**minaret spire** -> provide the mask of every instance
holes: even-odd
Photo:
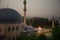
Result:
[[[24,25],[26,25],[26,0],[24,0],[23,5],[24,3],[24,10],[23,8],[24,14]]]

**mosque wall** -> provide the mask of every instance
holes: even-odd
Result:
[[[4,28],[5,25],[4,24],[0,24],[0,34],[4,35],[5,33],[5,26]]]
[[[0,28],[1,30],[0,34],[2,34],[6,35],[5,40],[10,40],[17,39],[18,35],[19,37],[22,30],[23,32],[23,28],[22,25],[24,24],[18,23],[14,23],[10,24],[0,24]]]

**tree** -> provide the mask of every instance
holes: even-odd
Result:
[[[53,30],[53,34],[54,40],[60,40],[60,27],[55,25],[54,29]]]
[[[47,40],[47,37],[43,34],[39,35],[40,36],[32,35],[28,36],[30,35],[19,35],[21,36],[17,39],[20,40]]]
[[[43,34],[41,34],[38,38],[38,40],[47,40],[47,36],[46,36]]]
[[[32,26],[35,26],[33,27],[38,26],[44,27],[42,26],[48,25],[48,20],[49,22],[48,18],[45,18],[36,17],[32,18]]]
[[[31,22],[31,18],[27,18],[26,23],[28,24],[26,25],[31,25],[32,21]]]

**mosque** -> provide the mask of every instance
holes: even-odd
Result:
[[[0,40],[17,40],[17,37],[21,35],[20,34],[22,31],[24,32],[28,32],[31,33],[29,32],[35,31],[33,27],[32,26],[28,27],[27,28],[26,26],[24,31],[22,30],[24,29],[23,26],[24,25],[25,27],[26,24],[26,0],[24,0],[23,4],[24,2],[24,10],[23,8],[24,14],[24,22],[22,21],[22,17],[16,10],[9,8],[4,8],[0,9]],[[52,24],[53,24],[53,28],[54,26],[54,20]]]
[[[24,22],[22,16],[15,10],[11,8],[4,8],[0,9],[0,40],[17,40],[17,37],[20,36],[21,33],[23,32],[23,33],[27,32],[31,33],[30,32],[32,33],[34,30],[35,29],[31,26],[26,26],[26,0],[24,2],[24,11],[23,9],[24,13]]]
[[[1,9],[0,7],[0,40],[17,40],[17,37],[21,35],[19,34],[23,31],[23,27],[22,26],[26,24],[26,0],[24,0],[23,5],[24,3],[24,10],[23,8],[24,14],[24,23],[22,19],[23,19],[21,15],[15,10],[11,8],[3,8]]]
[[[20,36],[20,34],[22,30],[22,26],[23,20],[22,22],[22,17],[16,10],[9,8],[2,8],[4,9],[0,9],[0,40],[3,40],[5,37],[5,40],[15,40],[16,39],[17,40],[17,36]]]

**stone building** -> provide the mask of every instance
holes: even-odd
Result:
[[[22,24],[23,26],[22,22],[23,24],[22,20],[22,16],[15,10],[10,8],[2,8],[4,9],[0,9],[0,40],[4,40],[2,39],[7,40],[17,40],[17,36],[20,36],[20,34],[22,30]]]

